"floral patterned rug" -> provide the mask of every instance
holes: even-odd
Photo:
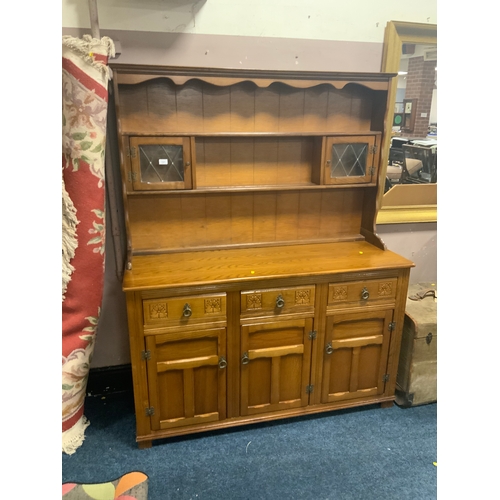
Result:
[[[94,346],[102,295],[104,276],[105,196],[104,170],[109,72],[107,64],[109,57],[114,55],[114,43],[107,37],[98,40],[86,35],[81,39],[64,36],[62,46],[62,272],[62,451],[71,454],[83,443],[85,429],[89,424],[83,413],[88,373]]]
[[[147,500],[148,496],[148,476],[142,472],[134,471],[126,474],[115,480],[103,483],[88,484],[70,483],[64,483],[62,486],[62,500]]]

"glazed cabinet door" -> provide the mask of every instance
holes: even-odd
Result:
[[[277,320],[266,323],[252,324],[241,327],[241,347],[242,351],[241,368],[241,415],[250,415],[306,406],[309,398],[307,391],[310,375],[311,341],[308,336],[312,330],[313,322],[312,317],[307,319]]]
[[[324,184],[348,184],[369,183],[376,182],[378,169],[378,157],[377,153],[380,137],[377,135],[368,135],[364,136],[352,136],[326,137],[326,157],[323,180]]]
[[[384,310],[350,313],[339,313],[327,317],[326,332],[326,344],[324,350],[322,389],[322,402],[327,403],[383,394],[385,387],[385,379],[393,313],[393,308]]]
[[[130,149],[133,189],[137,191],[190,189],[192,186],[191,149],[189,137],[130,137]]]
[[[159,430],[205,423],[223,420],[226,416],[226,328],[216,328],[146,336],[146,344],[149,355],[147,366],[151,421],[151,430]]]

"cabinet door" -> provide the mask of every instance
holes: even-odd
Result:
[[[325,184],[346,184],[367,183],[376,182],[378,169],[378,155],[376,154],[379,137],[376,135],[366,135],[368,136],[326,137],[326,161],[323,180]]]
[[[326,344],[324,351],[323,377],[322,384],[322,403],[379,395],[384,392],[388,352],[391,332],[390,328],[393,315],[393,309],[387,310],[353,313],[341,313],[327,317]]]
[[[311,341],[308,334],[312,331],[313,322],[312,318],[291,320],[277,320],[269,323],[255,324],[242,327],[241,347],[242,351],[241,382],[241,415],[249,415],[300,407],[308,405],[308,398],[307,387],[309,383],[310,371]]]
[[[226,328],[221,328],[160,335],[151,335],[146,338],[146,344],[150,354],[148,362],[148,379],[150,406],[153,413],[151,417],[151,430],[158,430],[211,422],[224,419],[226,415]]]
[[[192,176],[190,139],[186,137],[130,137],[132,176],[132,182],[134,190],[157,190],[188,189],[192,188]]]

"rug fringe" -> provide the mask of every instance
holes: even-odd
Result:
[[[67,430],[62,433],[62,452],[63,452],[69,455],[75,453],[78,448],[82,445],[85,438],[85,430],[90,424],[90,422],[83,414],[82,417],[76,422],[74,426]]]
[[[76,228],[79,222],[76,216],[76,209],[65,187],[64,179],[62,179],[62,301],[64,301],[67,287],[71,279],[71,276],[75,268],[71,265],[70,261],[75,255],[76,248],[78,247]]]

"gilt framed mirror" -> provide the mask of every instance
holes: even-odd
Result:
[[[377,224],[424,222],[437,222],[437,122],[430,105],[426,109],[422,109],[423,99],[409,98],[407,88],[405,98],[401,98],[401,87],[398,83],[399,75],[393,79],[388,97],[388,130],[382,145],[381,162],[381,180],[377,203],[378,207]],[[389,21],[385,29],[381,72],[389,73],[406,73],[400,69],[408,69],[409,59],[422,60],[436,70],[434,84],[437,93],[437,24],[430,24]],[[428,148],[435,154],[428,166],[425,162]],[[409,172],[414,164],[418,169],[418,175]],[[419,123],[425,122],[425,130],[418,130]],[[436,140],[432,140],[433,130],[436,134]],[[401,147],[400,155],[397,159],[398,147]],[[427,151],[418,150],[419,146]]]

